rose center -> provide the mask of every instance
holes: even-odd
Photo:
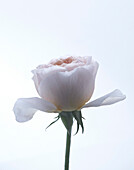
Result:
[[[65,59],[61,59],[51,64],[56,65],[69,64],[73,62],[74,61],[73,57],[69,57]]]

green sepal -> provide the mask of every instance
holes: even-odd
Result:
[[[77,130],[75,134],[76,135],[78,133],[79,129],[79,125],[80,125],[82,129],[82,133],[84,133],[84,128],[82,119],[83,119],[81,111],[73,111],[72,113],[74,118],[76,119],[77,123]]]
[[[49,129],[48,128],[59,120],[60,117],[59,114],[56,118],[55,116],[56,120],[51,123],[47,126],[45,130]]]
[[[67,131],[69,134],[70,135],[71,135],[71,131],[73,123],[73,117],[72,112],[66,112],[64,111],[60,113],[59,116],[60,116],[62,121],[64,125],[67,130]]]
[[[77,121],[77,129],[75,134],[73,135],[76,135],[78,133],[79,129],[79,123]]]

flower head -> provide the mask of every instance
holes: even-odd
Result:
[[[21,98],[17,100],[15,104],[13,109],[16,117],[16,121],[23,122],[30,120],[33,116],[36,111],[39,110],[46,112],[57,112],[59,113],[63,111],[67,111],[67,112],[79,110],[86,107],[95,107],[99,106],[112,104],[120,101],[125,99],[125,95],[123,95],[118,89],[94,101],[87,103],[90,99],[94,91],[96,74],[98,69],[98,63],[92,59],[93,58],[88,56],[82,57],[75,57],[72,56],[56,59],[51,60],[48,64],[40,65],[34,70],[32,71],[33,75],[33,79],[35,86],[40,98],[35,97],[33,98]]]
[[[41,98],[52,103],[57,107],[57,111],[71,111],[80,109],[91,97],[93,93],[94,90],[95,78],[97,71],[98,67],[98,63],[94,61],[93,61],[91,57],[65,57],[67,58],[62,58],[53,60],[47,65],[41,65],[36,68],[38,69],[33,70],[34,77],[33,78],[37,91]]]

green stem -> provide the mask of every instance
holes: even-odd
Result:
[[[66,143],[66,147],[65,160],[65,170],[69,170],[69,158],[70,152],[71,138],[71,132],[70,130],[70,135],[67,131]]]

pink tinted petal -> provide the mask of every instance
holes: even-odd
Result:
[[[127,97],[126,96],[122,94],[123,93],[119,90],[117,89],[112,92],[108,94],[93,101],[88,103],[84,106],[81,108],[92,107],[96,107],[106,105],[110,105],[123,100]]]
[[[41,65],[36,68],[38,69],[32,70],[33,75],[34,74],[33,78],[32,78],[35,84],[36,89],[39,94],[38,89],[38,85],[39,87],[40,83],[42,80],[43,79],[48,76],[49,76],[55,72],[64,72],[65,70],[65,68],[57,66],[49,67],[46,69],[43,68],[47,65],[43,66],[45,65]]]
[[[50,76],[47,77],[43,80],[42,80],[38,89],[40,96],[46,100],[54,104],[59,109],[57,110],[70,111],[75,110],[79,108],[87,102],[91,97],[94,90],[95,77],[97,70],[98,66],[97,62],[96,64],[88,66],[82,67],[77,68],[70,72],[59,72],[55,73]]]
[[[39,98],[35,97],[33,98],[21,98],[17,100],[14,106],[13,110],[17,121],[20,122],[24,122],[29,120],[32,119],[33,116],[37,110],[39,110],[45,112],[55,112],[57,110],[56,106],[55,106],[51,103]]]

